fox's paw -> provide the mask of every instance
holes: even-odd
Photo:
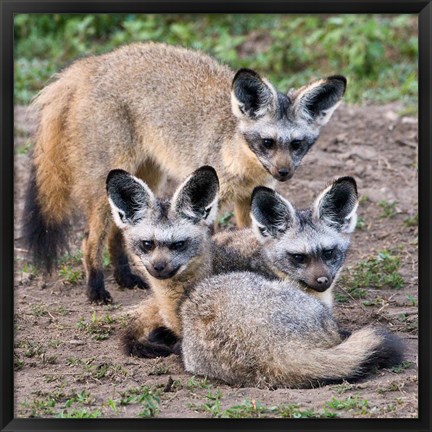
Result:
[[[91,269],[90,271],[87,289],[87,295],[91,303],[104,304],[112,303],[112,298],[110,293],[105,289],[103,271],[95,269]]]
[[[114,276],[116,281],[120,287],[125,288],[131,289],[135,287],[135,286],[140,289],[147,289],[150,287],[145,280],[141,277],[132,273],[130,270],[123,270],[119,271],[115,271]]]
[[[95,289],[91,287],[88,287],[87,291],[87,295],[91,303],[102,304],[107,304],[112,303],[113,300],[111,295],[108,290],[102,289],[95,290]]]

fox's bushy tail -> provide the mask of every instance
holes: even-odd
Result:
[[[291,374],[300,382],[315,382],[330,383],[339,382],[343,380],[352,381],[358,380],[366,376],[378,368],[387,368],[403,362],[404,345],[401,339],[382,328],[366,327],[353,333],[338,345],[326,349],[320,348],[303,351],[297,363],[297,373]]]
[[[42,90],[32,104],[39,114],[39,120],[33,156],[33,163],[26,193],[23,219],[23,236],[25,244],[33,258],[35,265],[51,272],[61,253],[67,249],[67,243],[71,210],[70,194],[71,186],[70,169],[67,158],[67,135],[65,131],[66,118],[69,108],[68,104],[75,87],[66,78],[54,82]]]

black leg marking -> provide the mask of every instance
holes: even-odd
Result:
[[[89,273],[88,283],[87,290],[87,295],[90,301],[99,304],[106,304],[112,302],[112,298],[109,292],[105,289],[104,282],[104,276],[102,271],[95,269],[91,269]]]
[[[148,341],[154,343],[169,346],[171,348],[178,342],[178,338],[169,328],[165,327],[158,327],[150,332],[148,336]]]
[[[149,286],[143,278],[137,275],[132,273],[129,263],[129,260],[125,250],[124,240],[121,232],[118,229],[110,241],[110,251],[114,267],[114,278],[120,287],[132,289],[136,286],[141,289],[148,289]]]
[[[168,346],[150,342],[151,341],[136,341],[135,343],[128,346],[128,354],[136,357],[147,358],[166,357],[174,353]]]

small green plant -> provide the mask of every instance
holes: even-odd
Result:
[[[417,213],[414,215],[409,217],[404,220],[404,224],[407,228],[408,227],[418,226],[418,213]]]
[[[153,417],[157,415],[159,411],[160,398],[156,392],[150,388],[146,386],[142,386],[137,389],[132,389],[127,391],[123,393],[119,403],[122,405],[137,404],[142,405],[142,409],[138,415],[141,417]]]
[[[356,229],[361,230],[365,229],[366,225],[366,223],[363,217],[359,216],[357,219],[356,225]]]
[[[310,409],[301,410],[298,405],[294,404],[289,404],[287,405],[281,405],[272,408],[272,411],[278,414],[278,416],[285,418],[317,418],[322,416],[322,414],[316,412]],[[324,417],[328,417],[328,413],[324,413]],[[335,417],[332,413],[330,417]]]
[[[392,202],[389,202],[385,200],[378,201],[378,205],[383,209],[383,211],[381,215],[382,218],[393,218],[396,214],[397,212],[396,207],[397,203],[396,201]]]
[[[331,401],[324,403],[327,408],[338,410],[344,410],[359,409],[361,410],[368,407],[368,401],[365,399],[361,399],[357,396],[348,396],[346,399],[340,400],[333,397]]]
[[[82,280],[84,275],[83,274],[82,270],[78,269],[75,269],[67,265],[63,265],[60,269],[59,272],[59,276],[66,282],[72,285],[76,285],[77,284]]]
[[[84,408],[74,408],[70,410],[64,410],[57,414],[56,418],[97,418],[101,416],[102,414],[100,410],[93,410],[95,411],[88,410]]]
[[[41,417],[45,417],[49,415],[53,415],[55,413],[54,408],[56,404],[56,400],[53,398],[49,398],[47,400],[36,398],[29,402],[24,401],[21,405],[26,408],[30,410],[29,418],[30,417],[36,418]]]
[[[23,272],[21,273],[26,273],[34,276],[38,274],[37,269],[33,264],[29,263],[24,263],[24,264],[21,271]]]
[[[206,379],[208,378],[198,378],[198,379],[194,376],[193,376],[187,381],[186,385],[186,389],[192,390],[196,388],[207,389],[211,387],[211,383]]]
[[[14,370],[17,371],[23,369],[25,364],[24,361],[25,360],[22,360],[20,356],[15,353],[14,356]]]
[[[48,311],[45,305],[41,304],[35,304],[31,306],[31,312],[33,316],[38,317],[48,316]]]
[[[158,364],[160,365],[156,365],[149,373],[149,375],[154,375],[158,376],[167,374],[170,372],[168,366],[164,364]]]
[[[410,361],[405,361],[402,361],[402,363],[398,365],[391,367],[389,370],[394,373],[398,374],[403,372],[403,371],[412,367],[414,363]]]
[[[341,280],[342,284],[346,287],[347,292],[354,298],[362,298],[366,296],[366,288],[372,287],[378,289],[388,287],[395,289],[401,289],[405,282],[403,278],[398,271],[400,267],[400,258],[391,254],[389,250],[383,250],[375,257],[361,261],[352,269],[349,272],[342,275]]]
[[[103,317],[98,317],[95,310],[91,318],[91,322],[86,322],[84,318],[82,317],[77,324],[77,328],[84,331],[94,339],[100,341],[108,339],[114,330],[114,326],[116,322],[114,318],[107,314]]]
[[[416,297],[412,296],[413,295],[406,294],[405,296],[407,300],[409,305],[416,307],[418,305],[418,301]]]
[[[232,211],[228,211],[221,216],[219,217],[218,222],[219,227],[227,227],[229,224],[232,217],[234,216],[234,212]]]

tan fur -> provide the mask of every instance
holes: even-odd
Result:
[[[123,169],[144,180],[152,189],[156,189],[166,175],[179,180],[201,165],[210,164],[215,168],[220,179],[220,204],[235,203],[239,227],[250,225],[249,210],[249,198],[254,187],[267,181],[278,174],[275,163],[289,169],[292,175],[299,161],[294,164],[287,150],[265,169],[263,159],[245,138],[245,129],[256,123],[255,133],[269,134],[276,139],[279,133],[288,142],[292,137],[294,122],[299,131],[310,126],[315,140],[319,133],[319,125],[288,120],[288,113],[283,121],[275,114],[277,94],[272,85],[265,80],[262,81],[269,91],[271,101],[258,120],[233,109],[231,100],[234,72],[203,53],[158,43],[137,43],[122,47],[109,53],[79,60],[56,76],[56,80],[43,89],[34,103],[41,114],[35,148],[36,183],[39,202],[47,222],[62,223],[74,209],[82,210],[87,217],[89,236],[85,246],[85,259],[87,272],[101,268],[100,249],[110,225],[107,211],[108,205],[99,205],[100,197],[104,195],[104,182],[109,171],[116,168]],[[95,295],[93,300],[107,301],[107,297]],[[100,285],[99,289],[102,294],[105,289]],[[98,209],[95,215],[95,202]]]

